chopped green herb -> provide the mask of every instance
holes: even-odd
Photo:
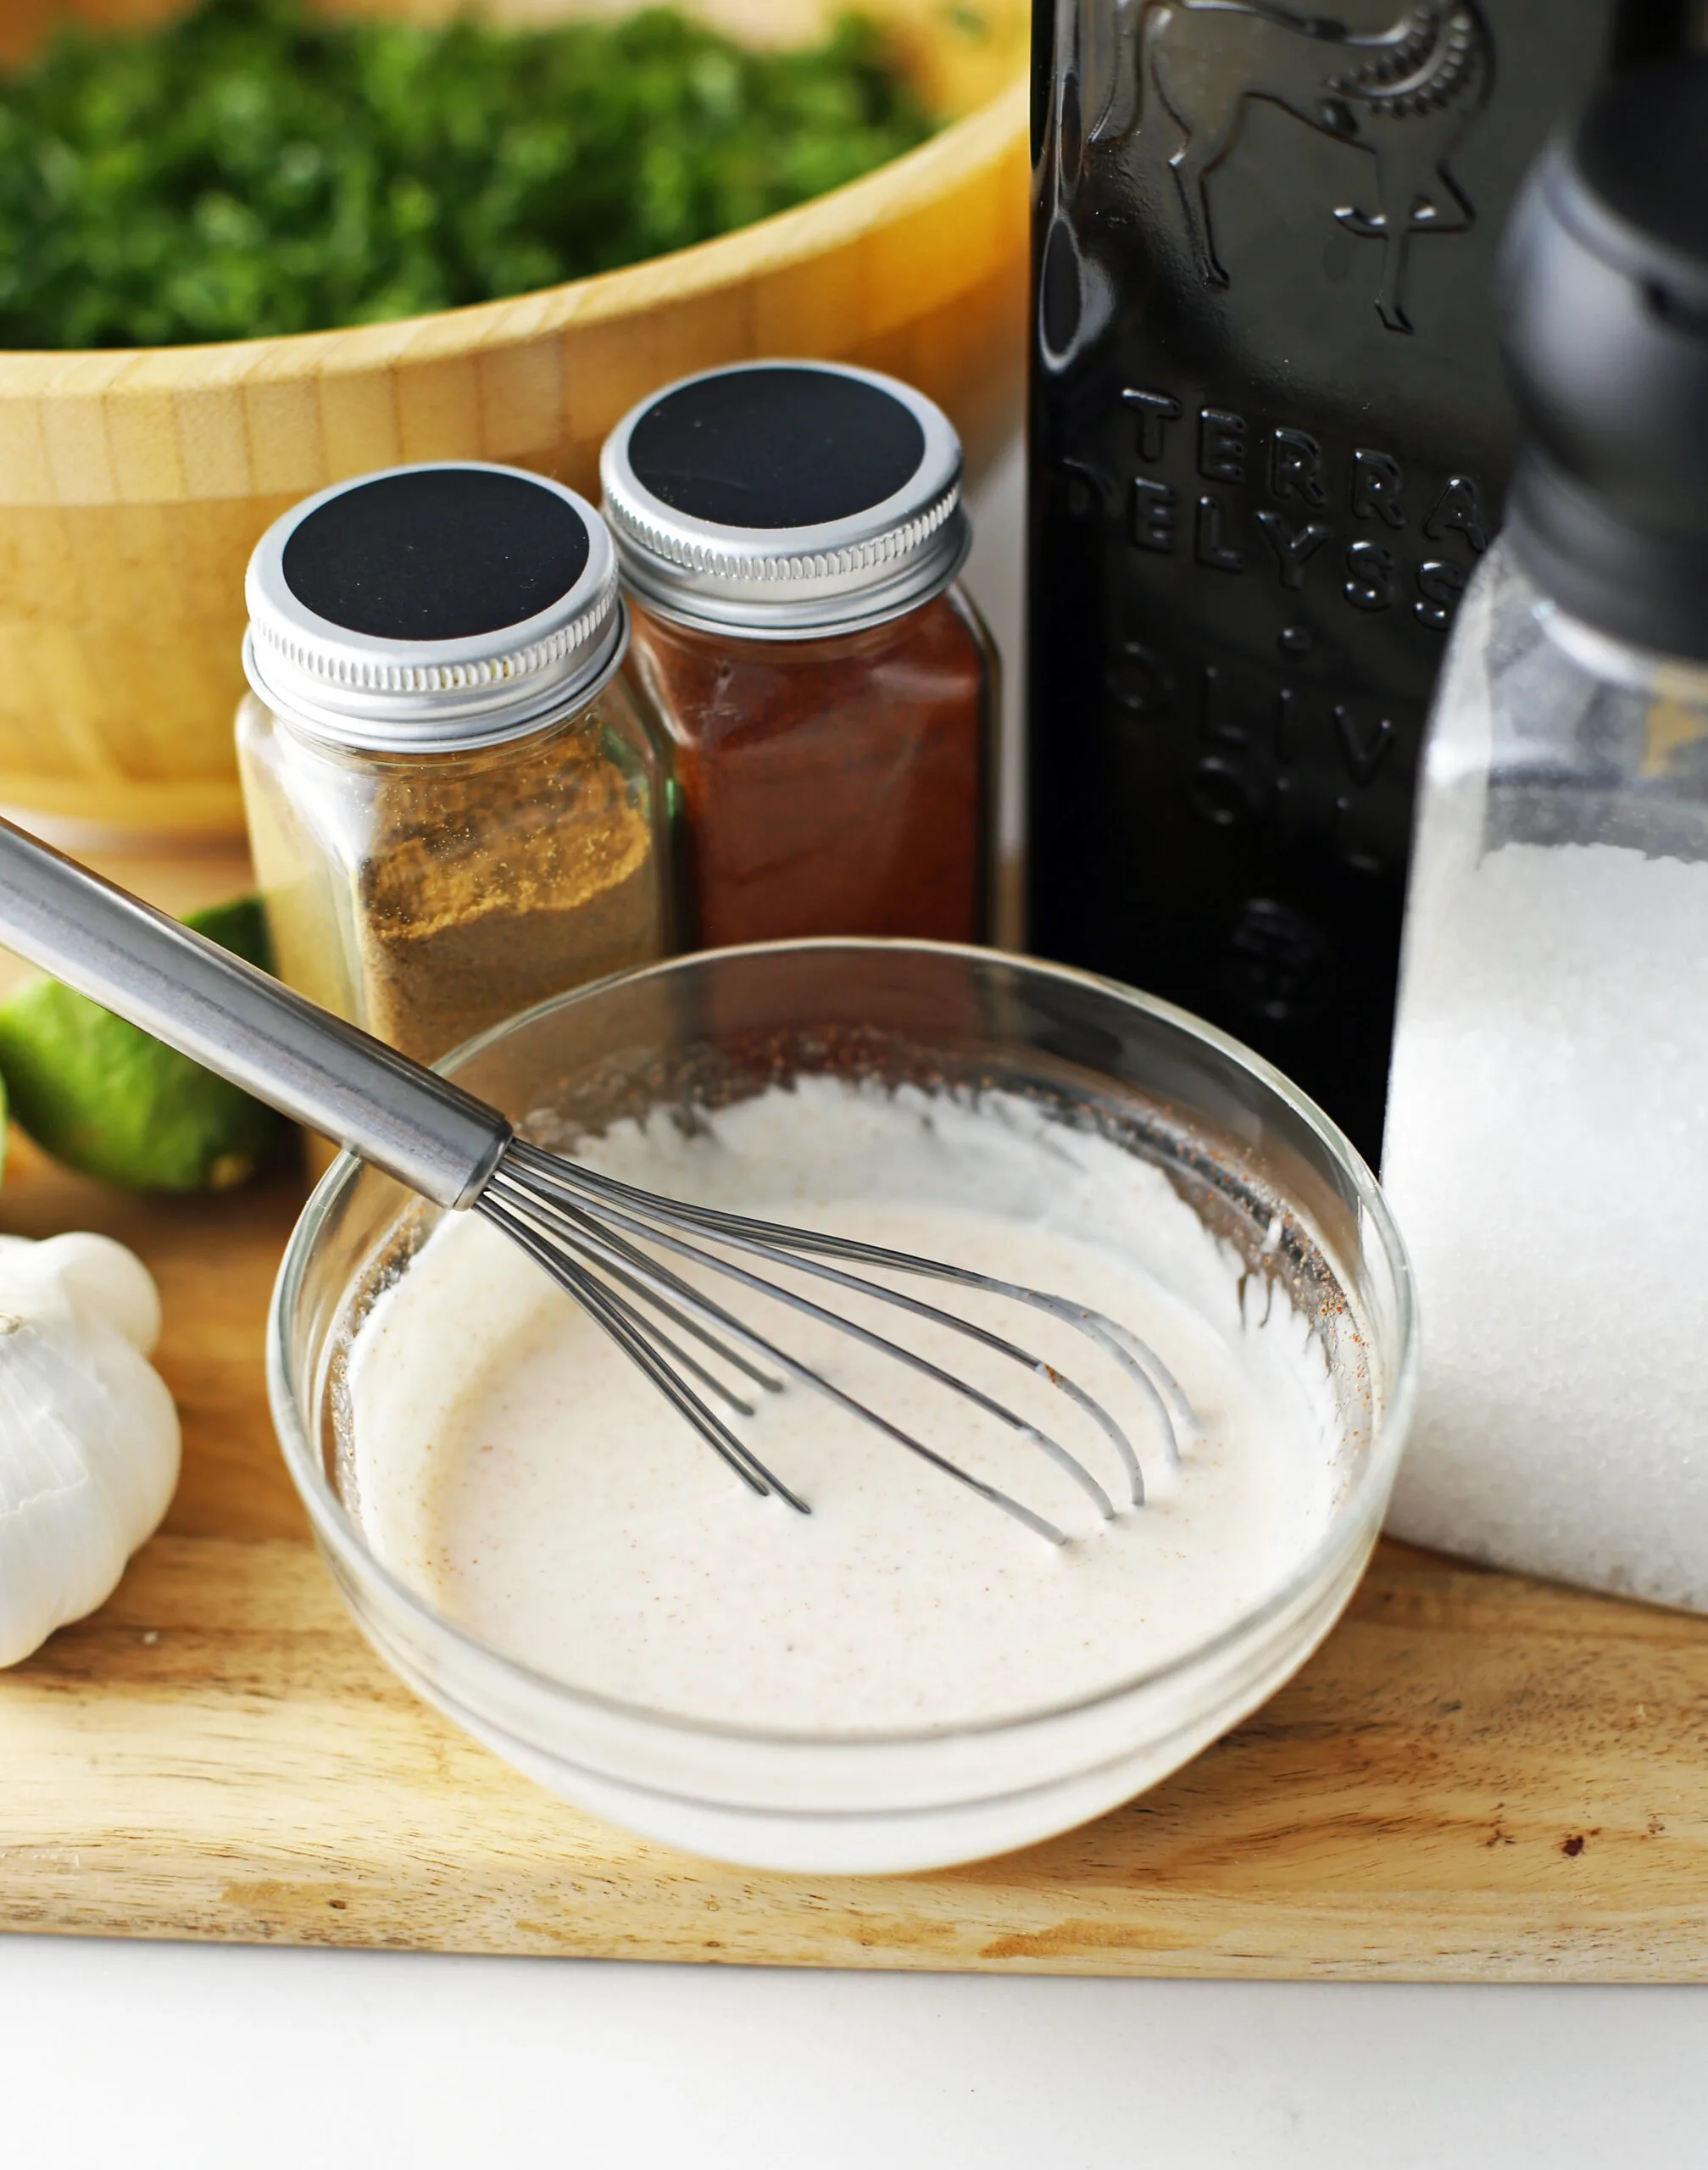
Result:
[[[415,314],[531,290],[683,247],[779,211],[848,181],[924,140],[933,126],[871,24],[850,17],[811,50],[753,52],[665,9],[520,33],[460,19],[442,26],[319,19],[295,0],[206,0],[189,15],[143,36],[64,31],[37,59],[0,81],[0,347],[62,348],[189,343],[287,333]]]

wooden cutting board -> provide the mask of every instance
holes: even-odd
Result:
[[[268,1288],[303,1190],[294,1169],[225,1200],[152,1203],[81,1182],[16,1144],[0,1198],[0,1228],[35,1236],[95,1227],[134,1245],[159,1277],[168,1325],[159,1360],[185,1419],[185,1472],[173,1511],[108,1605],[0,1679],[0,1925],[15,1929],[504,1952],[949,1969],[1411,1979],[1708,1980],[1708,1621],[1573,1594],[1384,1545],[1347,1618],[1300,1676],[1260,1713],[1166,1783],[1099,1822],[1042,1847],[965,1869],[917,1877],[803,1878],[725,1869],[622,1834],[548,1797],[413,1699],[367,1651],[319,1563],[271,1436],[261,1373]],[[189,872],[114,870],[178,906],[231,890],[231,870],[211,862]]]

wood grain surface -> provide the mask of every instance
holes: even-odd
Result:
[[[184,1415],[186,1461],[175,1507],[108,1606],[0,1678],[0,1926],[73,1933],[799,1964],[1175,1974],[1479,1979],[1708,1980],[1708,1621],[1564,1592],[1387,1544],[1341,1628],[1288,1689],[1170,1782],[1086,1829],[1016,1856],[932,1876],[814,1880],[723,1869],[626,1836],[552,1800],[414,1700],[368,1652],[321,1569],[273,1441],[262,1388],[261,1342],[269,1285],[302,1192],[292,1165],[227,1199],[153,1203],[83,1183],[16,1145],[0,1199],[0,1227],[31,1235],[97,1227],[136,1246],[160,1279],[168,1326],[159,1360]],[[114,869],[180,909],[231,888],[231,864]]]
[[[976,471],[1016,424],[1023,372],[1028,187],[1025,85],[1026,0],[862,0],[894,28],[909,68],[937,111],[963,117],[916,151],[824,198],[693,248],[529,295],[409,320],[290,337],[175,348],[0,353],[0,804],[176,836],[242,832],[231,727],[242,680],[242,578],[250,548],[270,520],[301,497],[337,479],[396,463],[447,458],[498,460],[551,473],[596,498],[599,443],[632,402],[677,374],[776,353],[844,359],[900,374],[941,401],[960,430]],[[0,59],[28,49],[50,22],[71,14],[122,24],[170,14],[183,0],[0,0]],[[696,10],[740,31],[808,35],[839,11],[839,0],[704,0]],[[489,11],[511,20],[620,10],[622,0],[492,0]],[[456,0],[337,0],[346,10],[443,16]]]

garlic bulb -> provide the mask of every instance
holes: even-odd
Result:
[[[159,1333],[159,1298],[147,1268],[123,1245],[96,1233],[69,1233],[42,1241],[0,1237],[0,1667],[28,1656],[58,1627],[96,1609],[113,1591],[131,1555],[158,1526],[175,1488],[180,1462],[180,1427],[166,1385],[146,1360]]]

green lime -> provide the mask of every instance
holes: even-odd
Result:
[[[31,982],[0,1007],[0,1065],[14,1119],[46,1152],[79,1171],[123,1187],[175,1192],[227,1189],[246,1180],[266,1153],[281,1123],[275,1112],[154,1038],[54,980]],[[185,923],[264,969],[271,961],[259,899],[246,898],[190,915]]]

